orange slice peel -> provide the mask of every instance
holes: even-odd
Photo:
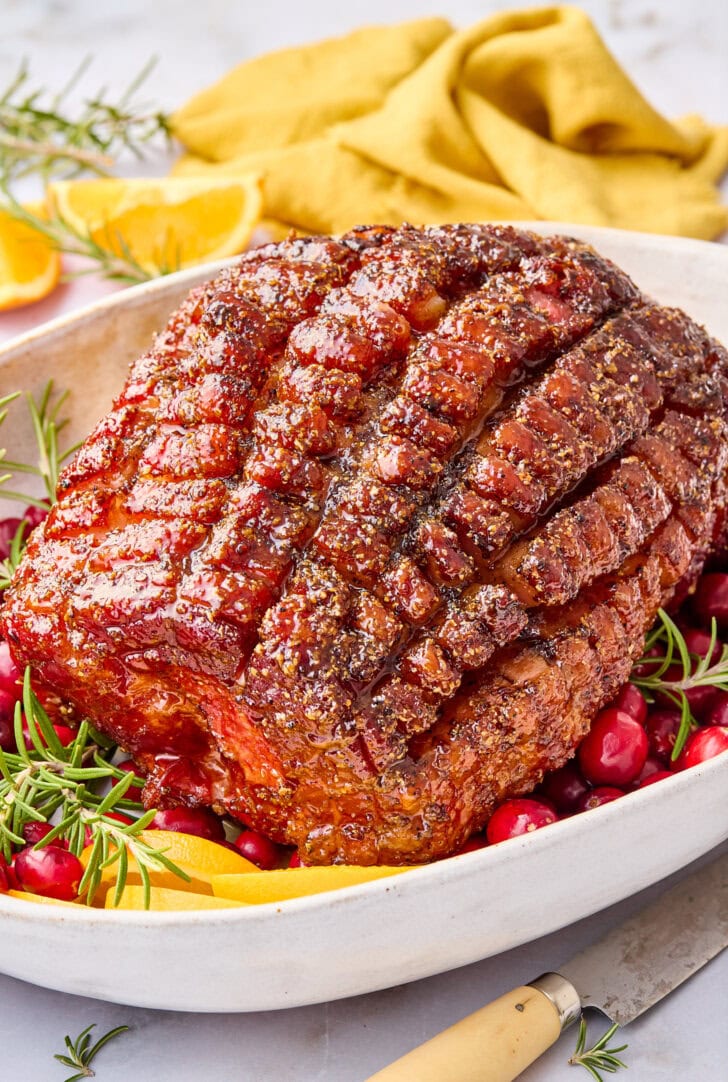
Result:
[[[36,302],[50,294],[57,284],[60,276],[60,255],[43,235],[28,225],[15,219],[10,213],[0,208],[0,312]],[[44,216],[45,212],[41,204],[27,204],[26,209],[38,217]]]
[[[48,187],[48,200],[53,211],[76,232],[118,255],[131,258],[152,275],[233,256],[245,250],[262,211],[261,178],[259,174],[245,174],[238,177],[221,178],[189,177],[116,179],[112,178],[53,182]]]

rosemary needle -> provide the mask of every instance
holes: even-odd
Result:
[[[8,861],[12,856],[13,846],[25,845],[24,828],[29,823],[49,823],[53,828],[34,846],[37,850],[62,839],[77,857],[86,851],[85,868],[78,892],[91,905],[106,869],[113,868],[115,881],[114,904],[118,903],[127,879],[131,857],[145,888],[145,903],[148,907],[150,882],[149,873],[167,870],[185,880],[190,878],[159,850],[146,842],[142,834],[156,814],[155,809],[144,811],[141,804],[126,797],[131,784],[142,784],[143,780],[114,766],[109,757],[114,751],[86,721],[81,722],[73,742],[64,746],[59,739],[49,717],[31,688],[31,669],[25,669],[22,705],[16,703],[15,722],[16,752],[0,751],[0,849]],[[122,825],[109,814],[117,811],[132,811],[138,815],[130,824]],[[112,787],[104,797],[96,789],[104,782],[110,782]]]
[[[71,177],[86,172],[106,175],[119,153],[125,149],[138,158],[143,157],[143,151],[156,137],[171,138],[167,114],[136,100],[137,93],[156,63],[154,57],[148,62],[116,101],[111,101],[105,88],[87,98],[74,115],[68,107],[68,97],[84,77],[90,65],[88,57],[76,70],[61,91],[53,95],[43,88],[30,89],[30,74],[25,60],[0,96],[0,184],[7,187],[14,181],[31,174],[40,174],[44,182],[55,176]]]
[[[728,646],[724,645],[717,661],[713,663],[712,659],[717,640],[717,626],[714,618],[712,622],[710,644],[703,658],[690,653],[682,632],[666,611],[660,608],[656,624],[646,639],[643,655],[634,668],[629,680],[643,692],[648,701],[653,702],[657,692],[672,700],[681,715],[681,720],[671,757],[673,761],[678,758],[691,732],[697,725],[686,693],[695,687],[710,686],[728,692]]]
[[[95,1077],[95,1072],[90,1065],[102,1048],[110,1041],[123,1033],[128,1031],[130,1027],[125,1024],[114,1028],[105,1034],[91,1045],[91,1031],[96,1027],[94,1022],[83,1030],[75,1040],[66,1034],[64,1041],[67,1054],[55,1054],[54,1058],[65,1066],[76,1069],[75,1073],[64,1082],[79,1082],[87,1078]]]
[[[73,177],[86,173],[108,175],[121,151],[125,150],[141,159],[147,146],[159,135],[169,142],[171,138],[168,115],[135,100],[137,93],[156,62],[154,58],[146,64],[116,102],[110,101],[105,89],[86,99],[76,115],[69,112],[66,100],[88,70],[89,60],[83,62],[60,92],[52,96],[44,89],[29,89],[30,75],[25,61],[0,97],[0,209],[12,218],[38,233],[58,252],[85,258],[90,264],[88,269],[77,273],[99,272],[108,279],[126,284],[134,284],[179,269],[161,258],[156,266],[144,267],[134,257],[123,236],[114,231],[92,237],[74,226],[56,211],[44,216],[37,215],[19,203],[12,193],[13,183],[29,175],[39,175],[44,183],[55,177]]]
[[[576,1065],[584,1067],[596,1082],[603,1082],[601,1071],[612,1074],[621,1068],[626,1068],[626,1064],[617,1055],[629,1047],[625,1044],[615,1048],[609,1048],[608,1044],[619,1027],[615,1022],[595,1043],[591,1048],[586,1049],[587,1026],[586,1020],[581,1018],[576,1048],[573,1056],[567,1061],[571,1065]]]
[[[153,266],[143,266],[134,256],[129,245],[121,233],[109,227],[93,236],[80,230],[56,210],[45,217],[36,214],[21,204],[5,189],[0,204],[0,208],[12,218],[43,236],[55,250],[63,254],[77,256],[89,261],[88,268],[62,276],[66,280],[87,274],[100,272],[106,279],[128,285],[138,284],[178,270],[178,264],[159,258]]]
[[[59,451],[59,436],[68,424],[68,418],[59,418],[59,413],[68,398],[68,390],[58,394],[51,379],[46,385],[38,401],[29,394],[25,395],[26,402],[38,450],[38,464],[19,463],[6,458],[6,449],[0,449],[0,469],[11,471],[0,476],[0,497],[16,500],[47,511],[50,502],[54,502],[61,468],[78,448],[78,444]],[[3,487],[16,473],[35,475],[41,479],[47,495],[47,499],[41,499]],[[17,392],[0,400],[0,426],[7,416],[7,406],[22,394]]]

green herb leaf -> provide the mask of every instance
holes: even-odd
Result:
[[[91,905],[105,868],[114,867],[114,897],[117,903],[127,881],[130,859],[135,861],[148,899],[149,872],[165,869],[187,881],[191,878],[160,851],[146,842],[141,835],[155,814],[154,808],[144,812],[141,804],[128,798],[127,791],[136,780],[135,774],[121,772],[103,757],[88,725],[82,723],[73,743],[63,747],[48,716],[31,688],[29,667],[24,675],[23,704],[29,740],[23,734],[20,704],[16,708],[15,733],[17,748],[15,753],[0,750],[0,847],[9,860],[14,846],[24,844],[23,827],[30,822],[52,823],[53,830],[34,847],[40,849],[59,839],[67,841],[70,850],[80,856],[85,847],[87,831],[92,845],[78,892]],[[124,809],[139,815],[131,824],[121,824],[108,814]],[[103,796],[96,791],[97,785],[111,782],[111,790]]]
[[[159,137],[168,141],[170,137],[169,119],[164,113],[136,100],[136,95],[154,66],[154,58],[147,63],[116,102],[109,101],[104,89],[87,98],[74,115],[67,108],[68,97],[85,75],[90,64],[88,57],[80,65],[60,92],[52,95],[43,88],[30,89],[30,75],[26,61],[22,62],[17,73],[0,96],[0,185],[6,186],[28,175],[37,174],[45,181],[53,177],[71,177],[87,172],[103,175],[108,173],[119,153],[125,150],[142,159],[145,147]]]
[[[18,526],[11,542],[9,554],[0,564],[0,590],[7,588],[20,562],[25,547],[26,537],[28,530],[28,523],[24,518]]]
[[[129,285],[144,282],[179,270],[179,261],[168,262],[159,255],[152,268],[147,268],[136,260],[126,239],[117,231],[112,232],[110,226],[94,237],[77,228],[58,212],[51,213],[47,218],[38,216],[19,203],[0,185],[1,194],[0,207],[13,218],[39,233],[59,252],[84,258],[90,262],[88,268],[65,276],[65,280],[91,273],[100,273],[107,279]]]
[[[55,1054],[54,1058],[65,1066],[76,1070],[75,1074],[65,1080],[65,1082],[79,1082],[87,1078],[95,1077],[95,1072],[90,1065],[101,1050],[108,1042],[125,1032],[129,1031],[130,1026],[122,1025],[114,1028],[105,1034],[91,1045],[91,1032],[96,1026],[95,1022],[82,1031],[74,1041],[67,1034],[63,1040],[68,1054]]]
[[[586,1049],[587,1023],[583,1017],[581,1018],[576,1048],[574,1054],[567,1062],[571,1065],[583,1066],[596,1082],[604,1082],[601,1072],[612,1074],[621,1068],[626,1068],[626,1064],[618,1058],[618,1054],[624,1051],[628,1047],[627,1043],[615,1048],[606,1047],[619,1027],[617,1023],[611,1026],[597,1041],[591,1048]]]
[[[58,251],[87,258],[91,265],[86,273],[100,271],[104,277],[127,284],[141,282],[176,269],[163,259],[151,270],[139,265],[123,237],[109,232],[101,240],[78,230],[59,213],[40,217],[19,203],[13,194],[13,183],[30,174],[38,174],[44,183],[56,176],[71,177],[84,173],[108,174],[120,152],[127,151],[142,159],[144,149],[159,136],[169,143],[171,136],[168,115],[135,100],[136,94],[154,66],[154,58],[146,64],[117,102],[108,101],[104,90],[86,100],[75,116],[66,109],[67,96],[85,74],[89,64],[88,58],[80,66],[63,89],[52,97],[44,90],[28,90],[29,74],[25,61],[0,97],[0,209],[41,235]]]
[[[68,424],[67,418],[59,419],[59,412],[67,400],[68,392],[57,393],[52,380],[46,384],[38,402],[28,393],[25,397],[38,449],[38,460],[36,465],[7,460],[5,448],[0,450],[0,467],[12,471],[0,477],[0,496],[36,506],[45,511],[55,500],[60,470],[64,463],[75,453],[79,445],[75,445],[60,451],[58,436]],[[47,494],[46,499],[38,499],[25,493],[5,488],[5,483],[16,473],[23,473],[37,476],[42,480]],[[0,573],[14,570],[21,558],[24,538],[15,536],[10,555],[0,569]],[[8,411],[5,405],[19,397],[20,393],[0,399],[0,425],[7,415]]]
[[[649,702],[653,702],[658,692],[668,697],[680,712],[681,721],[671,756],[673,761],[678,758],[691,732],[698,726],[692,713],[686,692],[696,687],[709,686],[728,692],[728,646],[723,646],[720,658],[714,664],[711,659],[717,640],[716,620],[712,620],[710,647],[704,658],[689,652],[684,636],[667,612],[660,608],[657,622],[647,637],[643,657],[636,663],[629,680],[641,690]],[[677,667],[677,680],[669,676]]]

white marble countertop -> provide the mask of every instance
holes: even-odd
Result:
[[[637,897],[515,951],[428,980],[351,1000],[281,1012],[245,1015],[187,1015],[129,1008],[63,995],[0,976],[0,1079],[4,1082],[62,1082],[70,1073],[52,1059],[67,1033],[75,1036],[88,1024],[97,1023],[97,1034],[122,1023],[132,1030],[102,1052],[97,1062],[98,1082],[202,1082],[357,1082],[412,1046],[510,988],[558,964],[636,908]],[[146,86],[147,97],[170,109],[242,59],[270,49],[346,31],[362,23],[445,13],[463,26],[498,8],[524,6],[483,0],[306,0],[269,0],[264,4],[217,0],[194,6],[177,0],[0,0],[0,85],[5,85],[23,56],[46,85],[59,86],[85,55],[93,55],[97,82],[119,89],[154,52],[160,59]],[[715,121],[728,121],[728,9],[723,0],[592,0],[583,4],[628,72],[656,106],[670,116],[696,111]],[[728,999],[728,951],[656,1008],[624,1031],[632,1082],[675,1080],[722,1082],[727,1078],[728,1044],[725,1010]],[[0,314],[0,341],[90,300],[109,287],[86,281],[64,287],[47,301],[16,313]],[[530,1082],[557,1082],[588,1077],[566,1067],[576,1039],[570,1033],[522,1077]],[[167,158],[150,161],[148,170],[163,172]],[[600,1033],[603,1020],[594,1018],[590,1031]]]

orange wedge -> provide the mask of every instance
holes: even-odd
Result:
[[[167,857],[189,876],[190,880],[184,880],[166,868],[150,871],[150,881],[153,887],[208,896],[212,894],[211,877],[217,874],[248,874],[258,872],[258,867],[231,850],[214,842],[199,837],[171,831],[150,830],[141,832],[140,839],[154,848],[162,850]],[[103,905],[107,890],[111,899],[114,890],[109,890],[116,882],[118,865],[114,863],[103,869],[98,890],[93,899],[94,906]],[[127,884],[136,887],[142,883],[136,860],[130,855],[128,867]],[[87,846],[80,858],[85,868],[91,851],[91,846]]]
[[[261,179],[257,173],[234,178],[185,177],[179,178],[98,179],[56,182],[48,186],[48,198],[52,209],[76,231],[119,255],[130,256],[152,275],[234,255],[244,250],[260,217],[262,208]]]
[[[374,866],[370,867],[348,866],[332,866],[289,869],[274,871],[248,873],[244,875],[226,874],[213,875],[211,879],[212,889],[215,896],[252,904],[281,901],[335,890],[402,873],[411,869],[404,867]]]
[[[143,830],[140,835],[146,844],[163,851],[165,856],[190,874],[199,879],[208,879],[214,874],[259,873],[258,867],[238,853],[218,843],[200,837],[179,832],[159,830]]]
[[[44,905],[49,905],[78,908],[78,903],[65,901],[48,897],[33,894],[25,891],[11,889],[6,892],[9,896],[23,900]]]
[[[156,911],[184,911],[189,910],[239,908],[245,904],[226,898],[217,898],[212,896],[156,887],[150,889],[149,910]],[[113,903],[113,892],[107,893],[105,909],[145,910],[144,892],[142,886],[126,886],[122,892],[118,908]]]
[[[185,870],[191,879],[185,880],[166,869],[159,871],[150,871],[150,882],[155,888],[166,889],[183,892],[189,892],[196,897],[200,895],[212,896],[212,888],[209,880],[196,878],[186,867]],[[102,872],[100,881],[91,903],[95,908],[103,907],[107,900],[114,897],[118,865],[114,864],[106,868]],[[126,882],[128,886],[142,886],[142,879],[135,860],[130,858]]]
[[[57,284],[60,273],[60,255],[42,235],[30,227],[16,220],[0,208],[0,310],[6,310],[28,304],[47,296]],[[43,216],[44,210],[40,204],[28,204],[27,209],[37,216]]]

